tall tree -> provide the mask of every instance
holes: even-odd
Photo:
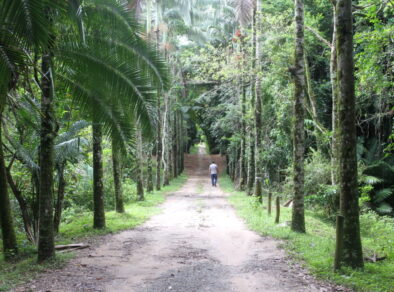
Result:
[[[240,52],[242,57],[242,62],[241,66],[242,70],[240,78],[241,103],[241,112],[242,116],[241,121],[241,151],[239,164],[240,170],[239,189],[244,190],[247,183],[247,169],[246,148],[247,144],[246,141],[247,137],[246,124],[246,91],[247,87],[246,82],[246,50],[244,42],[244,36],[240,33]]]
[[[54,257],[55,256],[54,241],[53,199],[53,181],[54,159],[54,142],[58,129],[55,118],[54,107],[54,99],[53,58],[53,50],[51,42],[49,42],[42,57],[42,69],[43,75],[41,83],[42,96],[41,99],[41,124],[39,162],[40,167],[39,194],[39,229],[38,252],[38,261],[41,262]],[[47,12],[49,19],[49,12]]]
[[[331,151],[331,182],[333,186],[337,186],[338,182],[337,164],[338,154],[338,93],[339,95],[338,87],[337,64],[337,48],[336,44],[337,32],[337,27],[336,20],[337,22],[336,9],[336,0],[332,0],[333,8],[333,29],[331,45],[330,66],[330,76],[332,95],[332,120],[332,128]],[[335,210],[339,210],[339,192],[336,192],[333,198],[333,203]]]
[[[304,142],[305,138],[304,119],[305,87],[304,51],[304,5],[303,0],[295,0],[295,63],[294,68],[292,68],[295,87],[294,88],[294,114],[293,137],[293,182],[294,186],[293,203],[292,217],[291,230],[298,232],[305,232],[304,199],[304,161],[305,149]]]
[[[254,94],[255,105],[254,110],[254,116],[255,152],[255,185],[254,194],[262,203],[262,177],[261,148],[261,136],[262,128],[261,113],[262,109],[261,90],[260,68],[259,67],[260,64],[259,59],[259,48],[260,46],[258,41],[259,25],[259,17],[260,13],[259,8],[259,1],[256,0],[254,4],[253,13],[253,19],[252,23],[253,29],[253,41],[252,68],[254,76],[253,82],[255,82],[254,91],[252,94]]]
[[[338,141],[338,183],[340,194],[340,213],[344,217],[343,236],[343,249],[342,260],[343,264],[356,268],[363,267],[363,258],[360,232],[357,174],[356,139],[356,130],[354,72],[353,47],[353,31],[352,0],[338,0],[336,8],[337,55],[338,85]]]

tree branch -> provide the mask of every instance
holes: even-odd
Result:
[[[316,37],[318,39],[328,46],[330,48],[332,48],[332,44],[326,39],[322,36],[314,29],[308,26],[305,26],[306,29],[313,33]]]

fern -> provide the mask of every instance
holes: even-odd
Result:
[[[380,178],[374,176],[368,175],[362,175],[360,178],[360,182],[365,184],[372,185],[376,185],[384,181]]]

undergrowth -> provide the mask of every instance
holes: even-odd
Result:
[[[229,201],[236,209],[238,213],[245,221],[249,227],[260,234],[283,240],[285,249],[295,258],[301,260],[310,271],[319,278],[332,281],[360,291],[376,291],[383,292],[394,291],[394,220],[390,218],[383,218],[371,213],[362,214],[360,218],[364,254],[371,256],[374,252],[381,256],[388,256],[385,260],[374,263],[366,262],[364,270],[356,270],[344,269],[339,273],[333,273],[333,265],[335,241],[335,227],[328,221],[323,219],[317,214],[307,210],[305,215],[307,234],[293,233],[287,223],[291,221],[291,208],[281,207],[280,224],[274,224],[275,211],[273,203],[272,215],[268,216],[266,196],[264,200],[263,207],[255,201],[255,198],[246,196],[244,192],[236,191],[229,177],[221,179],[221,186],[223,190],[231,194]]]
[[[165,201],[165,194],[173,192],[180,188],[186,180],[186,176],[182,175],[171,181],[171,185],[163,187],[161,191],[145,194],[145,201],[134,201],[126,205],[124,214],[119,214],[114,211],[106,212],[106,229],[98,230],[92,228],[93,217],[91,213],[87,213],[79,214],[78,217],[71,221],[61,225],[59,234],[56,238],[56,244],[65,244],[79,242],[87,238],[94,236],[107,234],[130,229],[143,223],[152,216],[160,212],[159,204]],[[57,255],[56,259],[48,263],[42,264],[37,264],[36,259],[36,248],[26,243],[21,241],[19,245],[20,247],[20,258],[10,263],[4,261],[2,253],[0,251],[0,291],[7,291],[20,284],[34,278],[40,273],[60,267],[73,257],[74,253],[62,254]]]

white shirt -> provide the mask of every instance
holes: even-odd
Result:
[[[209,166],[210,174],[217,174],[218,172],[218,166],[214,163],[213,163]]]

